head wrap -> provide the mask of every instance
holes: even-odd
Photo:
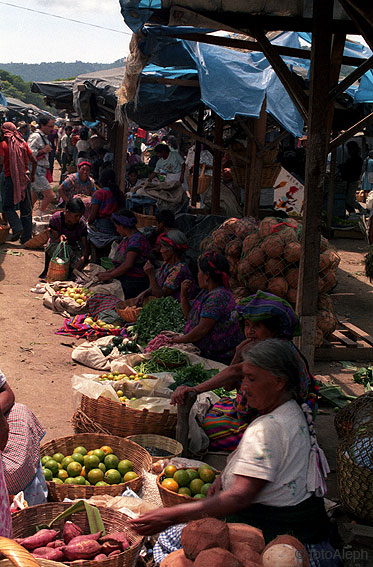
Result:
[[[215,274],[221,277],[224,287],[229,290],[230,289],[229,280],[229,274],[226,272],[217,268],[216,264],[217,260],[217,253],[215,252],[208,252],[204,254],[205,259],[206,259],[209,266],[213,272]]]
[[[83,160],[79,162],[77,166],[79,170],[80,168],[81,167],[85,165],[91,168],[92,166],[92,165],[89,161],[85,160]]]
[[[13,184],[13,196],[14,204],[17,204],[24,198],[29,179],[26,173],[27,167],[26,168],[27,158],[26,144],[21,134],[12,122],[6,122],[0,127],[8,146],[9,152],[9,160],[10,174]]]
[[[113,221],[125,227],[133,228],[137,225],[137,221],[136,217],[131,218],[124,215],[122,215],[114,213],[112,216]]]
[[[162,245],[171,248],[178,253],[184,253],[188,248],[187,242],[177,242],[178,239],[182,240],[182,238],[186,240],[185,236],[181,231],[175,230],[171,230],[166,234],[161,235],[159,240]]]
[[[262,321],[276,317],[280,321],[280,336],[290,339],[301,334],[300,323],[298,317],[289,303],[285,300],[275,295],[259,290],[256,294],[240,301],[240,304],[236,307],[241,318],[256,322]]]

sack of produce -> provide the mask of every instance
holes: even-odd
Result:
[[[101,282],[97,276],[100,272],[106,272],[105,268],[96,264],[90,263],[85,267],[83,271],[74,270],[74,274],[77,276],[76,283],[92,291],[96,294],[98,293],[108,295],[113,295],[122,300],[124,299],[123,289],[120,281],[115,279],[110,282]]]
[[[118,336],[109,335],[109,336],[102,337],[93,342],[91,341],[86,341],[74,349],[72,353],[72,359],[77,362],[86,366],[99,370],[111,370],[111,362],[120,358],[125,354],[135,351],[139,351],[139,347],[131,340]],[[126,364],[127,371],[131,374],[134,372],[133,368]]]
[[[92,296],[94,292],[82,287],[77,286],[74,282],[65,282],[57,281],[50,284],[46,284],[45,289],[45,293],[43,297],[43,305],[52,310],[65,316],[73,315],[86,312],[87,299]]]

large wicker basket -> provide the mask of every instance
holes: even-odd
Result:
[[[369,392],[355,399],[343,408],[339,410],[335,418],[335,427],[339,438],[342,438],[352,433],[362,425],[369,422],[373,423],[373,392]]]
[[[140,410],[129,408],[123,404],[117,403],[101,396],[97,400],[83,395],[81,402],[80,409],[83,414],[98,425],[103,430],[120,437],[127,437],[133,434],[151,433],[168,437],[174,437],[176,428],[177,415],[166,410],[162,413],[151,412],[146,409]],[[77,420],[74,420],[74,425],[78,433],[80,424]],[[83,423],[81,427],[86,427]]]
[[[363,523],[373,525],[373,422],[362,427],[355,433],[345,437],[340,441],[337,447],[337,478],[340,501],[345,509],[351,513],[359,520]]]
[[[8,558],[0,561],[0,567],[65,567],[65,565],[61,563],[33,557],[31,553],[11,539],[0,537],[0,553]]]
[[[99,563],[94,561],[80,561],[73,564],[82,567],[95,567],[99,565],[106,567],[134,567],[142,544],[142,538],[135,533],[128,525],[128,517],[122,513],[103,507],[98,507],[102,519],[107,533],[116,532],[120,531],[125,533],[127,538],[132,545],[129,549],[116,556],[107,559]],[[60,502],[39,505],[27,508],[14,514],[12,519],[13,521],[13,535],[17,538],[26,537],[32,535],[36,532],[36,526],[40,524],[47,524],[65,510],[71,506],[71,503],[64,503]],[[87,516],[85,512],[79,512],[70,516],[69,519],[81,527],[84,533],[89,533],[89,526]],[[61,520],[52,526],[56,529],[62,529],[66,520]],[[56,567],[60,564],[55,563]],[[49,565],[53,565],[52,561]]]
[[[30,249],[39,249],[43,247],[48,241],[50,233],[49,229],[47,228],[27,241],[24,246],[25,248]]]
[[[152,434],[141,434],[137,435],[133,435],[127,438],[143,447],[155,448],[159,450],[159,452],[165,451],[165,453],[158,456],[151,456],[153,463],[163,458],[170,458],[176,457],[181,455],[183,451],[183,447],[182,444],[175,440],[170,438],[158,435]]]
[[[47,482],[49,491],[49,496],[50,500],[59,502],[67,498],[72,499],[85,498],[89,498],[94,495],[108,494],[112,496],[116,496],[121,494],[126,487],[130,488],[135,492],[139,492],[142,486],[143,479],[142,472],[150,470],[152,463],[150,455],[144,448],[130,440],[109,435],[86,433],[67,437],[63,437],[49,442],[42,446],[40,451],[41,457],[59,452],[66,456],[71,455],[75,447],[79,446],[83,446],[88,450],[92,450],[100,447],[106,445],[110,446],[115,454],[121,459],[128,459],[133,463],[134,471],[138,474],[138,478],[127,482],[123,484],[98,487],[86,485],[60,484],[52,482]]]
[[[158,222],[156,216],[152,215],[147,215],[134,212],[135,215],[137,219],[137,228],[139,228],[151,226],[157,226]]]

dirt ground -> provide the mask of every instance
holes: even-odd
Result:
[[[38,275],[43,269],[44,252],[24,250],[20,245],[9,242],[0,246],[0,365],[15,393],[17,401],[27,404],[40,419],[47,431],[46,440],[72,434],[72,428],[70,422],[73,412],[71,389],[72,374],[86,370],[71,361],[71,347],[79,340],[54,334],[63,324],[62,317],[43,307],[42,296],[29,292],[38,281]],[[368,247],[364,240],[337,239],[332,241],[342,258],[338,273],[338,284],[332,294],[338,316],[350,321],[373,336],[373,319],[371,315],[373,303],[373,286],[364,275],[363,259]],[[322,406],[316,424],[319,440],[327,454],[332,470],[329,481],[329,499],[337,497],[335,473],[335,449],[337,440],[333,424],[335,413],[329,406]],[[352,381],[352,373],[344,369],[339,362],[315,362],[315,374],[322,379],[342,386],[346,394],[363,394],[363,388]]]

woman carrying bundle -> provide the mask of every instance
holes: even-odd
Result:
[[[95,189],[95,183],[92,177],[90,177],[91,167],[92,167],[90,161],[82,160],[78,165],[78,171],[67,176],[58,188],[58,192],[64,203],[66,203],[76,195],[82,195],[91,196]]]
[[[150,284],[149,288],[137,296],[137,305],[141,305],[147,296],[152,295],[156,297],[171,296],[180,301],[180,293],[182,281],[191,280],[192,276],[189,267],[185,262],[184,259],[187,248],[187,240],[185,235],[181,231],[174,229],[165,234],[160,237],[160,252],[164,261],[156,274],[153,264],[148,260],[144,266],[144,270],[149,278]]]
[[[192,343],[199,348],[203,357],[229,364],[233,357],[235,348],[243,339],[237,315],[235,311],[235,299],[229,288],[229,264],[225,257],[214,252],[207,252],[198,259],[198,283],[201,291],[191,303],[188,297],[194,283],[190,280],[184,280],[181,286],[181,304],[186,323],[183,335],[178,335],[172,339],[172,343]]]
[[[98,278],[102,281],[108,281],[115,278],[120,280],[124,293],[125,299],[136,297],[140,293],[149,287],[149,280],[144,271],[144,266],[150,255],[151,249],[149,242],[143,234],[136,229],[137,220],[134,213],[125,209],[122,209],[112,215],[112,219],[118,232],[122,239],[118,246],[113,260],[114,266],[112,269],[98,274]]]

